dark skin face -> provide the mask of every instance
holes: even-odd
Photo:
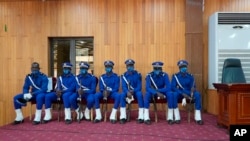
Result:
[[[129,67],[134,67],[134,65],[133,64],[129,64],[125,66],[128,68]]]
[[[152,69],[157,70],[162,70],[162,68],[160,67],[155,67]]]
[[[36,67],[32,67],[31,70],[32,71],[34,71],[38,70],[39,72],[40,68]]]

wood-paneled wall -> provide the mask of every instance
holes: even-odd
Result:
[[[47,0],[43,3],[42,0],[0,0],[0,53],[0,63],[2,67],[0,67],[0,125],[4,125],[13,121],[15,117],[13,102],[13,96],[21,92],[25,75],[30,72],[30,65],[34,60],[39,62],[44,73],[48,74],[48,37],[90,36],[94,36],[94,52],[95,50],[94,63],[95,75],[98,76],[103,73],[103,64],[104,60],[110,59],[115,62],[114,71],[119,74],[123,73],[125,69],[124,61],[128,58],[133,58],[136,62],[136,69],[142,73],[143,77],[152,70],[151,62],[160,60],[164,62],[164,70],[171,75],[178,70],[176,63],[179,59],[186,59],[186,40],[185,38],[186,28],[185,8],[186,0]],[[199,55],[205,60],[202,65],[203,71],[203,87],[207,88],[207,57],[207,28],[208,16],[217,11],[250,11],[250,5],[249,0],[220,0],[219,2],[215,0],[205,0],[203,18],[203,33],[204,53]],[[216,108],[208,103],[208,107],[212,106],[209,111],[216,114]],[[28,116],[29,108],[23,108],[24,115]],[[207,92],[207,96],[209,96],[209,92],[206,88]]]
[[[4,1],[0,2],[0,27],[1,25],[0,35],[1,57],[0,62],[2,66],[0,70],[0,90],[1,96],[0,103],[8,110],[0,110],[1,120],[1,125],[12,122],[15,117],[13,102],[13,96],[21,92],[25,75],[30,72],[30,65],[34,60],[39,62],[44,73],[48,74],[48,37],[79,36],[94,36],[94,63],[95,75],[98,76],[104,72],[103,62],[108,59],[115,61],[114,71],[121,75],[125,70],[125,66],[124,61],[130,57],[136,61],[136,69],[142,73],[143,77],[152,70],[151,62],[156,61],[163,61],[164,65],[163,69],[171,75],[178,70],[175,63],[180,59],[185,58],[185,0],[84,0],[47,0],[43,3],[42,0],[16,0],[14,1]],[[28,115],[30,108],[23,108],[24,115]]]

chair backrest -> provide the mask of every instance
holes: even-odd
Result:
[[[56,84],[56,78],[54,77],[48,77],[48,83],[47,92],[51,92],[55,90],[54,89]]]
[[[240,59],[234,58],[229,58],[224,61],[224,63],[222,73],[222,81],[220,82],[225,83],[246,83],[246,81],[244,73],[242,68]]]
[[[99,80],[98,79],[98,77],[94,76],[96,80],[96,88]]]

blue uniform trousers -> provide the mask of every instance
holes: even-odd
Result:
[[[195,101],[195,109],[197,110],[201,110],[201,96],[199,92],[195,91],[193,95],[193,96],[195,100],[194,103]],[[173,104],[174,108],[177,108],[178,104],[178,99],[183,99],[182,93],[175,93],[174,96],[174,106]],[[192,96],[190,94],[187,95]]]
[[[46,93],[42,93],[38,94],[33,94],[31,99],[28,101],[36,101],[36,108],[39,110],[41,110],[43,105],[45,102],[45,97]],[[17,109],[21,109],[22,105],[21,105],[15,101],[18,100],[16,99],[23,98],[24,94],[17,94],[19,95],[14,96],[13,101],[14,99],[14,108]]]
[[[117,92],[113,92],[108,96],[108,100],[109,98],[114,99],[114,107],[112,108],[117,109],[119,107],[120,101],[120,94]],[[103,99],[103,94],[100,92],[99,92],[94,95],[95,103],[95,108],[98,109],[100,108],[100,99]]]
[[[154,96],[156,101],[157,101],[157,94],[149,93],[151,92],[147,92],[145,93],[144,102],[144,108],[147,108],[147,110],[150,106],[150,101],[152,100],[152,96]],[[168,108],[173,108],[173,104],[174,104],[173,100],[175,99],[173,99],[174,95],[173,92],[168,92],[166,93],[161,93],[164,94],[166,96],[167,100],[166,104],[167,103],[168,104]]]
[[[139,108],[143,108],[144,106],[143,96],[142,92],[138,91],[139,92],[134,92],[133,97],[137,100]],[[124,91],[121,95],[120,104],[121,102],[121,107],[126,107],[126,101],[127,93],[124,93]]]
[[[95,103],[94,98],[94,94],[90,94],[86,93],[84,94],[82,94],[81,97],[82,99],[86,99],[87,103],[88,110],[89,109],[91,109],[94,105],[94,101]],[[75,109],[77,109],[78,108],[77,99],[79,96],[77,93],[72,94],[70,97],[69,96],[71,106]]]
[[[47,94],[46,93],[45,100],[45,109],[50,108],[51,108],[52,102],[56,102],[57,100],[57,96],[55,92],[51,92]],[[62,100],[65,108],[70,108],[70,102],[69,98],[71,94],[72,96],[72,92],[67,92],[63,93],[61,97],[62,97]]]

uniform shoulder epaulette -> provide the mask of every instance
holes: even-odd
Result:
[[[149,72],[151,73],[148,73],[147,72],[146,77],[153,76],[153,72]]]
[[[118,76],[118,74],[114,73],[112,73],[116,76]]]
[[[141,76],[141,73],[137,72],[137,74]]]
[[[41,72],[40,73],[41,75],[46,76],[47,76],[47,75]]]

